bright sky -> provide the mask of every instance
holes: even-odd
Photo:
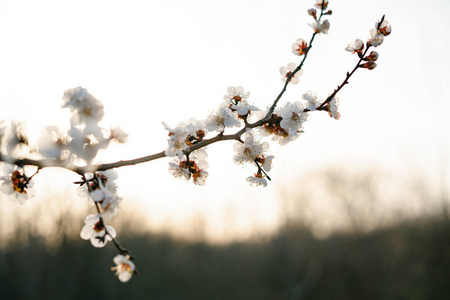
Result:
[[[68,114],[60,109],[62,93],[68,88],[83,86],[105,105],[104,125],[120,125],[130,136],[128,145],[118,147],[101,157],[102,162],[133,158],[162,151],[166,146],[167,134],[160,122],[165,121],[173,126],[192,117],[203,118],[220,104],[228,86],[242,86],[251,93],[249,100],[262,109],[270,104],[282,88],[279,67],[300,59],[291,53],[291,45],[299,37],[309,41],[312,31],[308,25],[312,20],[305,12],[315,2],[289,0],[169,1],[12,1],[0,0],[0,119],[23,121],[32,139],[48,125],[68,126]],[[356,62],[356,57],[343,49],[357,38],[366,40],[372,27],[385,14],[394,31],[377,50],[381,56],[374,71],[359,70],[339,95],[342,119],[336,122],[323,114],[311,114],[303,135],[294,143],[284,147],[271,144],[271,153],[276,156],[272,173],[273,182],[265,189],[248,186],[244,179],[255,171],[232,164],[232,141],[209,147],[210,176],[205,187],[174,180],[167,171],[167,159],[120,170],[120,192],[127,206],[147,213],[149,224],[155,228],[183,228],[194,219],[204,218],[207,236],[244,236],[254,229],[268,230],[279,222],[280,206],[278,192],[288,186],[308,186],[295,178],[322,166],[337,165],[350,169],[358,169],[366,165],[376,165],[400,174],[418,173],[434,182],[448,182],[449,147],[450,133],[448,96],[450,92],[448,50],[450,45],[449,1],[443,1],[346,0],[329,2],[334,14],[329,17],[331,27],[328,35],[317,36],[304,67],[304,72],[299,85],[289,87],[282,101],[297,101],[305,91],[313,90],[325,98],[344,78]]]

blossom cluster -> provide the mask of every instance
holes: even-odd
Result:
[[[367,61],[363,64],[360,64],[359,67],[366,68],[370,70],[374,69],[377,65],[376,62],[378,59],[378,52],[372,51],[368,56],[366,54],[371,46],[376,47],[380,46],[384,42],[384,37],[390,35],[391,31],[391,25],[383,17],[382,21],[376,23],[374,28],[370,30],[370,37],[366,43],[366,51],[364,52],[365,45],[363,41],[357,38],[353,43],[348,45],[345,50],[353,53],[357,53],[358,57],[362,60]]]
[[[370,37],[366,43],[358,38],[345,49],[350,52],[357,53],[359,60],[355,68],[338,88],[325,99],[320,98],[313,90],[298,95],[295,101],[277,105],[289,84],[298,84],[303,73],[302,67],[310,49],[315,35],[328,33],[331,23],[327,20],[321,20],[323,16],[333,14],[328,8],[329,0],[316,0],[315,7],[308,10],[308,14],[315,20],[310,25],[313,30],[312,37],[309,43],[299,37],[292,45],[292,53],[302,58],[300,63],[291,62],[279,69],[284,86],[281,92],[272,105],[262,110],[249,100],[250,93],[241,86],[229,86],[218,108],[209,114],[204,120],[190,119],[186,122],[180,122],[175,128],[162,121],[168,133],[167,146],[158,158],[165,156],[170,157],[169,172],[176,178],[188,181],[192,179],[193,183],[201,186],[205,184],[209,174],[207,170],[209,166],[206,145],[223,140],[234,140],[232,161],[239,166],[251,165],[257,170],[245,180],[251,185],[267,187],[267,180],[271,180],[268,174],[272,169],[274,156],[269,153],[270,140],[285,145],[297,139],[304,130],[309,114],[316,111],[326,111],[332,119],[340,120],[339,101],[336,95],[342,87],[348,83],[348,78],[359,68],[375,69],[378,53],[374,51],[367,54],[370,47],[378,47],[391,32],[391,25],[383,17],[370,32]],[[97,99],[84,88],[77,87],[64,91],[62,107],[71,111],[70,128],[65,132],[54,126],[47,127],[45,134],[39,141],[34,152],[30,149],[23,151],[28,145],[28,140],[18,124],[12,124],[8,132],[0,121],[0,161],[4,161],[3,171],[0,177],[0,190],[16,203],[23,204],[33,196],[34,177],[42,167],[59,166],[75,172],[81,176],[81,180],[76,182],[78,195],[96,208],[96,213],[88,215],[80,233],[82,239],[89,240],[93,247],[100,248],[112,241],[120,253],[113,260],[116,266],[111,268],[122,282],[128,282],[137,271],[132,257],[116,240],[116,230],[106,223],[119,214],[122,197],[118,196],[117,171],[113,168],[125,165],[123,161],[105,166],[93,165],[99,151],[108,147],[112,141],[125,144],[128,135],[117,127],[106,129],[100,125],[104,115],[104,107],[101,101]],[[22,153],[31,153],[41,160],[21,160]],[[26,174],[24,165],[38,167],[33,175]],[[152,160],[139,159],[139,163]]]

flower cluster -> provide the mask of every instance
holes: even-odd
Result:
[[[168,146],[165,151],[165,155],[169,157],[174,157],[169,163],[169,171],[174,177],[190,181],[191,177],[196,185],[204,185],[206,179],[209,174],[206,170],[208,168],[207,155],[205,147],[190,152],[190,147],[198,144],[203,141],[209,132],[217,132],[222,136],[226,128],[242,127],[242,120],[247,125],[252,114],[259,111],[259,108],[249,102],[248,99],[250,93],[240,86],[231,86],[227,88],[227,93],[223,97],[225,101],[220,104],[218,109],[209,115],[205,121],[201,120],[191,119],[186,123],[181,122],[174,128],[163,122],[164,127],[169,131]]]
[[[198,159],[197,157],[185,158],[184,160],[180,160],[177,156],[169,164],[169,171],[174,177],[186,180],[187,181],[192,177],[194,183],[201,186],[207,182],[205,181],[209,174],[206,170],[209,165],[207,161],[202,159]]]
[[[109,130],[101,127],[98,123],[103,119],[104,113],[104,107],[102,103],[92,95],[84,88],[80,87],[65,90],[63,97],[63,108],[68,108],[72,113],[70,121],[70,128],[66,133],[62,133],[57,127],[53,126],[48,127],[44,135],[40,140],[38,144],[38,151],[44,158],[61,159],[65,160],[68,165],[77,162],[90,165],[100,149],[107,149],[111,141],[123,143],[127,142],[127,134],[117,127],[114,127]]]
[[[360,64],[359,67],[365,68],[371,70],[377,66],[376,62],[378,59],[379,54],[375,51],[373,51],[368,55],[366,55],[370,46],[377,47],[383,43],[384,37],[389,35],[391,32],[391,26],[388,21],[384,20],[384,15],[381,22],[376,22],[375,27],[370,30],[370,37],[366,44],[367,46],[365,53],[364,48],[365,46],[362,40],[356,39],[354,43],[348,45],[345,49],[346,50],[352,53],[356,53],[361,60],[366,61],[364,64]]]
[[[264,171],[270,171],[272,165],[272,161],[274,157],[272,155],[268,156],[266,152],[268,151],[269,147],[269,143],[261,141],[255,138],[255,133],[249,129],[245,134],[243,143],[239,142],[235,144],[233,149],[236,153],[233,157],[233,162],[239,165],[242,165],[246,163],[254,164],[257,166],[258,170],[254,177],[248,177],[247,179],[251,184],[255,184],[263,186],[267,186],[267,181],[263,178],[267,175]]]
[[[117,171],[113,169],[109,170],[95,172],[85,180],[83,180],[75,183],[80,184],[78,191],[79,196],[87,200],[92,204],[98,203],[99,205],[100,212],[99,216],[103,217],[107,219],[111,219],[117,215],[119,211],[119,206],[122,200],[122,198],[117,195],[117,184],[115,181],[118,177]]]

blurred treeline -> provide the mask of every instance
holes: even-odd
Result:
[[[223,245],[213,245],[200,241],[192,242],[182,241],[162,235],[122,233],[123,243],[133,250],[141,274],[127,283],[120,283],[108,269],[116,250],[111,246],[101,250],[95,249],[87,242],[64,236],[59,248],[49,251],[43,240],[29,235],[29,242],[10,246],[0,253],[0,283],[1,299],[214,299],[392,299],[450,299],[450,221],[434,219],[418,221],[365,234],[336,234],[324,239],[316,239],[307,228],[294,224],[287,225],[269,238]]]
[[[282,189],[280,200],[283,205],[281,212],[282,225],[273,234],[257,234],[251,239],[220,244],[213,244],[202,238],[180,238],[170,234],[150,233],[142,228],[143,220],[131,215],[120,215],[122,223],[114,225],[120,234],[120,242],[132,251],[140,274],[124,284],[118,281],[108,268],[113,266],[112,258],[118,253],[111,244],[102,249],[94,249],[90,243],[79,238],[79,232],[84,219],[67,205],[52,210],[59,216],[55,222],[36,230],[49,216],[39,210],[34,216],[13,225],[13,220],[21,218],[21,213],[1,223],[8,237],[0,238],[0,299],[196,299],[243,299],[247,300],[282,299],[292,300],[323,299],[369,300],[374,299],[450,299],[450,223],[447,212],[447,200],[443,192],[434,193],[421,184],[421,180],[404,183],[404,191],[388,176],[371,172],[350,175],[328,170],[308,177],[311,183],[307,188],[289,191]],[[310,193],[313,189],[320,192],[319,198]],[[409,209],[397,210],[395,205]]]

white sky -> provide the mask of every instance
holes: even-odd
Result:
[[[305,12],[315,1],[274,0],[188,1],[10,1],[0,0],[0,119],[23,121],[32,138],[48,125],[67,126],[68,114],[60,109],[62,93],[68,88],[83,86],[105,104],[105,125],[119,125],[130,134],[129,143],[103,156],[102,161],[128,159],[165,150],[167,134],[160,123],[164,120],[173,126],[192,117],[203,118],[220,104],[228,86],[241,85],[251,92],[250,100],[262,109],[270,104],[282,88],[279,67],[300,59],[291,53],[291,45],[299,37],[309,41],[312,30],[307,24],[312,20]],[[440,182],[438,176],[443,174],[448,182],[449,144],[450,133],[448,96],[450,91],[448,54],[450,22],[448,16],[450,5],[448,1],[347,0],[329,2],[334,14],[329,17],[331,27],[328,35],[317,36],[304,68],[304,72],[299,85],[289,87],[281,103],[299,100],[304,91],[313,90],[325,98],[344,79],[345,73],[353,68],[356,58],[343,49],[357,38],[366,40],[370,30],[384,13],[394,31],[377,50],[381,56],[374,71],[359,70],[339,95],[342,119],[336,122],[323,114],[311,114],[304,133],[296,142],[285,147],[271,145],[271,153],[276,156],[272,173],[273,182],[266,189],[250,187],[244,179],[255,171],[251,168],[240,169],[231,162],[233,141],[209,146],[210,177],[205,188],[175,181],[167,171],[167,159],[121,170],[120,191],[128,206],[147,213],[149,223],[155,228],[167,227],[184,228],[194,217],[203,216],[207,235],[245,235],[255,229],[268,229],[278,222],[280,210],[278,191],[291,183],[297,188],[308,183],[297,182],[296,177],[325,165],[340,165],[349,170],[374,165],[398,172],[398,176],[416,172],[433,182]],[[136,176],[143,176],[150,182],[137,185]]]

